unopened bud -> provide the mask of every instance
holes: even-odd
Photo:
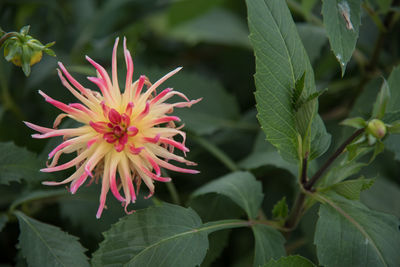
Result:
[[[4,41],[4,55],[6,60],[12,63],[17,66],[21,66],[27,77],[30,72],[30,66],[31,66],[39,62],[42,58],[44,52],[52,56],[55,56],[54,52],[48,48],[55,43],[51,43],[44,45],[39,41],[31,36],[27,34],[29,30],[29,26],[25,26],[18,32],[6,33],[10,36]]]
[[[385,125],[381,120],[377,119],[373,119],[368,123],[367,130],[372,135],[379,140],[383,138],[386,135],[387,129]]]

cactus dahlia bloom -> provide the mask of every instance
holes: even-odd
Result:
[[[59,67],[58,74],[62,83],[81,103],[65,104],[54,99],[39,91],[46,101],[63,111],[55,120],[53,128],[47,128],[24,122],[28,127],[40,133],[31,136],[38,139],[60,136],[64,136],[64,141],[52,150],[48,155],[51,160],[41,172],[52,172],[64,170],[76,166],[76,171],[69,177],[62,182],[45,181],[44,185],[59,185],[71,182],[69,190],[73,195],[86,180],[90,179],[89,184],[102,178],[102,185],[99,208],[96,217],[100,217],[105,206],[106,198],[109,188],[116,198],[123,203],[126,213],[128,204],[135,201],[142,181],[146,184],[150,192],[149,197],[154,193],[154,181],[169,182],[171,178],[161,176],[161,167],[178,172],[195,174],[199,171],[174,166],[167,161],[172,160],[190,165],[196,164],[172,153],[175,147],[184,153],[190,151],[185,145],[185,133],[175,126],[175,121],[180,121],[179,117],[167,115],[175,108],[189,107],[202,99],[189,100],[185,95],[170,88],[165,89],[157,94],[156,90],[162,83],[182,68],[177,68],[166,75],[153,84],[143,75],[136,81],[132,83],[133,69],[133,63],[130,53],[126,48],[126,38],[123,45],[127,72],[124,93],[120,91],[117,78],[117,48],[119,39],[116,38],[112,56],[112,78],[109,77],[105,69],[89,57],[85,58],[97,69],[97,77],[88,77],[88,79],[99,87],[101,93],[85,88],[71,76],[62,63],[58,63]],[[70,117],[83,125],[77,128],[56,129],[64,117]],[[61,154],[76,152],[76,156],[72,161],[56,166]],[[164,102],[176,95],[180,97],[185,101],[171,104]],[[182,142],[177,141],[172,137],[181,135]]]

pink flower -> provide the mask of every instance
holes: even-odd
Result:
[[[101,92],[93,91],[84,87],[70,75],[62,63],[58,63],[60,69],[57,70],[62,83],[81,103],[65,104],[50,97],[39,91],[46,101],[63,111],[55,120],[52,128],[45,128],[25,121],[25,125],[40,133],[31,136],[39,139],[60,136],[64,136],[64,141],[52,150],[49,155],[50,163],[41,172],[54,172],[64,170],[71,167],[76,167],[76,171],[68,178],[60,182],[46,181],[43,185],[59,185],[71,182],[70,191],[73,195],[83,183],[90,177],[89,185],[102,177],[102,185],[99,208],[96,217],[99,219],[105,206],[107,192],[111,189],[112,194],[122,203],[128,214],[127,207],[130,202],[134,203],[142,181],[146,184],[150,192],[149,197],[154,193],[154,181],[169,182],[171,178],[161,176],[161,168],[184,173],[196,174],[198,171],[175,166],[167,161],[172,160],[190,165],[197,165],[173,153],[175,147],[185,153],[189,151],[185,144],[185,134],[180,127],[176,127],[174,122],[181,120],[177,117],[169,115],[176,108],[189,107],[202,99],[189,100],[185,95],[170,88],[165,89],[157,94],[156,90],[162,83],[182,68],[177,68],[166,75],[153,84],[143,75],[136,81],[132,83],[133,69],[133,63],[130,53],[126,48],[126,39],[124,38],[124,53],[127,70],[125,89],[122,94],[119,88],[117,74],[117,49],[119,38],[116,38],[112,58],[112,80],[103,67],[87,56],[86,59],[97,69],[97,77],[87,77],[90,81],[97,85]],[[64,117],[72,118],[83,125],[77,128],[56,129]],[[76,151],[76,156],[73,160],[57,166],[58,160],[63,153],[72,153]],[[164,102],[175,95],[181,97],[184,101],[171,104]],[[181,135],[182,142],[177,141],[172,137]]]

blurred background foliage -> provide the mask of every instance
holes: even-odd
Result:
[[[63,88],[56,74],[57,61],[63,62],[73,75],[85,85],[90,86],[85,76],[94,75],[94,69],[84,60],[86,54],[110,69],[112,45],[116,37],[126,36],[128,48],[134,57],[134,80],[144,73],[153,82],[169,71],[181,65],[185,68],[165,84],[185,93],[190,98],[204,97],[203,101],[188,110],[177,111],[184,121],[188,134],[189,160],[198,162],[199,175],[172,174],[174,185],[158,183],[153,200],[144,200],[141,196],[134,208],[140,209],[161,201],[190,206],[198,212],[204,222],[212,220],[244,216],[241,210],[227,198],[213,194],[191,199],[190,194],[201,185],[233,170],[250,169],[262,183],[265,196],[263,206],[265,215],[270,217],[272,206],[285,195],[291,204],[297,187],[296,183],[297,167],[283,161],[261,132],[256,117],[253,75],[255,71],[253,51],[249,42],[245,2],[240,0],[189,0],[183,1],[161,0],[73,0],[69,1],[21,0],[3,0],[0,4],[0,25],[4,31],[16,31],[25,25],[31,25],[30,34],[43,43],[56,42],[53,48],[57,58],[46,56],[32,68],[31,74],[27,79],[19,68],[0,58],[0,141],[4,142],[1,147],[0,172],[9,159],[15,157],[26,159],[23,165],[14,167],[25,169],[24,176],[10,178],[0,173],[0,230],[1,264],[22,266],[26,265],[17,248],[19,230],[15,217],[6,224],[4,215],[11,209],[19,209],[40,221],[55,225],[79,238],[89,257],[97,248],[103,232],[124,215],[123,208],[112,198],[108,198],[108,207],[100,221],[95,218],[98,202],[99,184],[84,188],[72,197],[62,188],[50,188],[40,185],[44,179],[63,179],[69,172],[52,175],[41,174],[38,170],[44,166],[49,150],[60,140],[34,140],[30,138],[32,131],[23,125],[22,120],[49,127],[59,111],[44,102],[37,92],[39,89],[66,103],[74,101],[72,96]],[[393,66],[400,63],[400,26],[395,24],[389,33],[385,33],[377,59],[371,60],[381,33],[368,11],[381,18],[391,11],[372,0],[365,3],[357,48],[342,79],[340,67],[331,51],[321,21],[321,2],[313,0],[287,1],[297,24],[298,30],[313,65],[318,89],[329,89],[320,99],[319,110],[334,141],[333,147],[349,133],[336,125],[349,115],[366,115],[364,110],[370,110],[381,83],[381,76],[387,77]],[[377,177],[375,185],[361,199],[373,209],[400,215],[399,165],[392,152],[386,151],[371,165],[361,170],[366,177]],[[236,229],[215,233],[210,236],[210,249],[203,266],[246,266],[252,263],[253,239],[249,229]],[[317,213],[309,211],[287,244],[288,252],[302,254],[316,261],[315,249],[312,243]],[[120,79],[124,80],[125,66],[121,49],[118,55]],[[400,142],[392,145],[400,148]]]

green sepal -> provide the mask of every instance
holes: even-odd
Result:
[[[375,142],[374,150],[373,154],[370,160],[369,159],[369,164],[375,159],[377,155],[378,155],[382,152],[384,151],[384,143],[378,140],[377,140],[376,144]]]
[[[26,77],[30,75],[31,68],[30,67],[30,59],[32,55],[32,51],[27,46],[23,45],[22,48],[22,58],[21,56],[22,64],[22,69]]]
[[[27,26],[23,26],[20,30],[20,34],[24,36],[27,35],[30,29],[30,25],[25,25]]]
[[[384,117],[388,101],[390,97],[390,91],[389,86],[385,79],[383,79],[383,83],[379,92],[377,96],[377,98],[374,104],[372,114],[372,118],[376,118],[381,119]]]
[[[386,125],[387,127],[388,132],[391,134],[400,134],[400,121],[397,121],[389,125]]]
[[[349,126],[358,129],[365,128],[367,125],[367,123],[363,118],[359,117],[353,117],[355,118],[350,118],[346,119],[339,123],[342,125],[347,126]]]

